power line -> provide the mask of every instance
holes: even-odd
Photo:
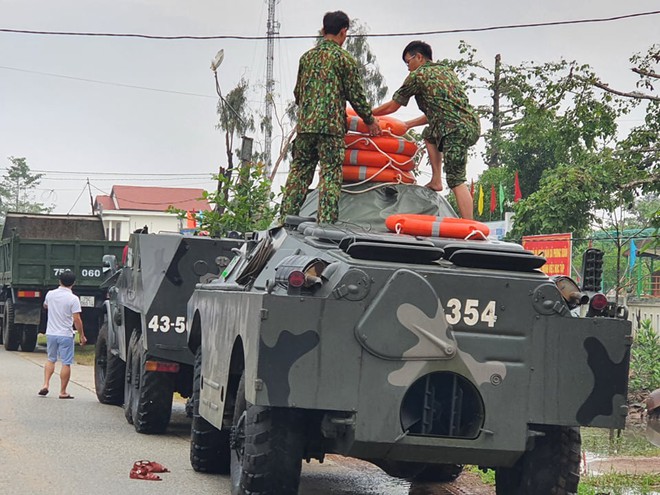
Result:
[[[216,96],[193,93],[155,88],[134,85],[90,79],[65,75],[17,68],[5,66],[0,66],[1,69],[47,76],[52,77],[74,80],[98,84],[112,86],[151,91],[165,93],[199,97],[206,98],[217,99]]]
[[[660,14],[659,10],[608,17],[554,21],[469,28],[409,32],[379,33],[367,34],[368,38],[381,37],[406,37],[481,32],[516,29],[569,25],[609,22],[655,15]],[[211,36],[183,35],[168,36],[160,35],[151,35],[135,33],[70,32],[66,31],[43,31],[0,28],[0,33],[58,36],[107,37],[130,38],[137,38],[155,40],[218,40],[222,39],[243,40],[268,40],[269,36],[209,35]],[[279,35],[275,37],[280,40],[293,39],[318,39],[318,34],[311,35]]]

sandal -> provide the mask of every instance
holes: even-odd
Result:
[[[168,469],[158,462],[145,460],[141,460],[134,463],[133,470],[145,470],[149,472],[155,473],[159,473],[170,472]]]
[[[129,477],[132,479],[148,480],[157,481],[161,481],[161,478],[157,475],[152,473],[145,469],[139,469],[141,468],[135,469],[135,468],[130,471]]]

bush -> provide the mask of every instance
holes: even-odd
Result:
[[[660,387],[660,350],[660,339],[651,324],[651,320],[643,320],[635,336],[631,352],[629,391],[632,394],[641,394],[645,395],[654,390]]]

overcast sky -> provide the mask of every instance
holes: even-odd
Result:
[[[222,89],[227,93],[244,77],[254,86],[250,98],[255,111],[263,108],[266,41],[219,40],[199,41],[173,41],[121,38],[46,36],[0,33],[0,175],[6,171],[9,156],[24,157],[33,171],[46,171],[35,199],[56,206],[57,213],[91,213],[87,177],[94,195],[108,193],[114,184],[213,188],[210,176],[225,160],[223,136],[215,129],[217,100],[209,62],[221,47],[226,57],[218,72]],[[281,35],[315,35],[326,11],[339,9],[367,24],[370,33],[401,33],[605,17],[658,10],[659,0],[543,0],[473,0],[469,1],[421,0],[405,2],[387,0],[371,1],[280,0],[275,9]],[[0,29],[119,33],[162,35],[264,35],[266,31],[267,0],[214,1],[136,0],[0,0]],[[633,90],[636,78],[630,71],[629,57],[660,41],[660,14],[612,22],[421,37],[433,46],[435,58],[457,57],[457,44],[462,38],[478,49],[479,58],[489,62],[500,52],[505,64],[532,60],[542,62],[565,58],[591,64],[604,82],[623,90]],[[291,99],[299,55],[311,47],[312,40],[277,40],[274,65],[276,100],[282,104]],[[418,36],[371,38],[369,42],[389,88],[388,99],[408,73],[400,57],[403,46]],[[478,157],[470,161],[467,177],[476,179],[485,168]],[[397,115],[403,119],[419,115],[414,102]],[[622,126],[638,125],[639,114],[628,117]],[[263,136],[255,133],[255,146],[263,147]],[[280,184],[285,178],[284,171],[277,179]]]

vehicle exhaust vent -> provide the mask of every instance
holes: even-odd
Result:
[[[484,422],[484,406],[480,394],[474,385],[464,377],[451,372],[435,372],[424,376],[414,382],[405,395],[401,407],[400,415],[403,431],[411,435],[461,438],[472,439],[477,438]]]

